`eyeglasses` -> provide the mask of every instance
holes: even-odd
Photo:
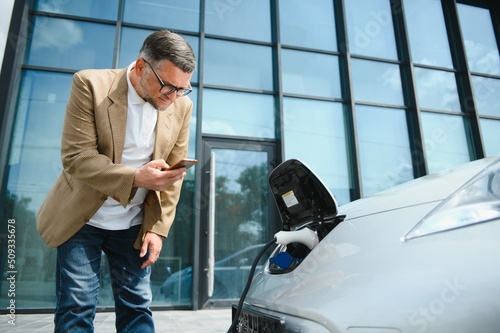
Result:
[[[176,92],[177,96],[180,97],[185,96],[192,92],[192,88],[178,87],[169,84],[165,84],[161,79],[153,67],[148,61],[143,58],[144,62],[148,64],[151,68],[161,86],[159,92],[166,95]]]

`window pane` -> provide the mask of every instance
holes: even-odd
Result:
[[[356,117],[359,146],[362,182],[363,197],[397,185],[413,179],[413,171],[405,111],[401,110],[356,105]]]
[[[115,34],[115,26],[108,25],[89,23],[71,20],[42,17],[36,17],[34,27],[33,35],[27,61],[29,65],[71,69],[98,68],[111,68],[113,63],[113,58]]]
[[[299,159],[308,165],[322,180],[336,198],[339,204],[350,202],[350,185],[349,181],[343,111],[342,104],[338,103],[290,98],[284,98],[283,122],[284,126],[285,159],[295,158]],[[329,147],[323,150],[319,147]]]
[[[205,27],[205,33],[210,34],[268,42],[271,42],[271,31],[270,2],[267,0],[237,1],[207,0],[206,4]]]
[[[499,135],[500,131],[500,121],[496,120],[488,119],[480,119],[480,124],[482,132],[482,137],[484,142],[485,152],[485,156],[493,156],[500,155]]]
[[[136,60],[139,54],[139,51],[146,37],[152,33],[152,30],[137,29],[133,28],[126,27],[122,28],[120,43],[118,67],[121,68],[127,67],[130,63]]]
[[[398,58],[396,49],[390,2],[386,0],[349,0],[344,2],[346,7],[347,30],[349,38],[349,42],[350,52],[354,54],[390,59],[396,59]]]
[[[9,160],[7,180],[7,198],[0,199],[5,203],[7,217],[16,220],[16,246],[23,251],[19,258],[20,262],[17,266],[16,293],[16,307],[22,308],[39,307],[53,307],[55,295],[55,251],[48,248],[38,234],[35,219],[36,213],[45,197],[61,170],[60,141],[65,108],[71,85],[71,75],[33,71],[25,71],[22,79],[17,111],[13,131],[13,139]],[[2,300],[7,294],[1,293]]]
[[[99,19],[117,20],[118,4],[119,0],[108,0],[104,1],[100,0],[74,1],[48,0],[38,0],[35,6],[36,10],[61,14],[80,16]]]
[[[313,1],[293,0],[279,0],[279,12],[281,44],[300,46],[301,47],[328,50],[333,51],[337,51],[336,29],[334,15],[333,0],[317,0]]]
[[[461,110],[454,73],[420,68],[415,68],[415,74],[417,86],[417,94],[421,109],[422,108],[441,110],[454,111],[460,112]]]
[[[477,110],[479,114],[483,115],[496,116],[500,117],[500,80],[487,78],[484,77],[472,76],[472,80],[476,105]]]
[[[492,74],[500,74],[500,60],[498,48],[496,41],[489,10],[462,4],[457,4],[458,11],[467,55],[469,67],[470,71]]]
[[[212,300],[237,299],[241,295],[249,276],[251,265],[269,238],[268,233],[269,223],[269,195],[268,172],[269,159],[266,151],[230,149],[210,149],[215,155],[215,185],[213,201],[214,215],[214,258],[215,262],[214,285]],[[267,261],[262,256],[257,267],[261,267]],[[208,331],[217,332],[213,329]],[[200,332],[204,330],[194,330]]]
[[[123,18],[125,22],[150,25],[165,28],[199,32],[200,0],[183,1],[163,0],[150,0],[146,1],[136,0],[127,0],[125,1]]]
[[[194,214],[195,208],[193,207],[195,192],[195,180],[194,182],[195,169],[199,166],[195,166],[186,171],[186,175],[184,178],[180,198],[176,208],[175,220],[169,232],[169,237],[164,240],[162,250],[160,256],[157,261],[152,267],[151,278],[151,287],[153,291],[153,300],[152,305],[158,306],[163,305],[188,305],[192,304],[192,274],[193,256],[191,250],[193,247]],[[103,285],[103,287],[109,288],[109,284],[107,280]]]
[[[146,37],[154,31],[124,27],[122,30],[120,46],[118,67],[121,68],[127,67],[129,64],[137,59],[140,49]],[[198,63],[199,63],[199,38],[187,35],[182,35],[183,38],[189,43],[192,48]],[[192,75],[191,83],[198,82],[198,65]]]
[[[43,199],[57,177],[61,168],[60,145],[62,126],[67,101],[71,87],[72,75],[34,71],[25,71],[22,82],[18,110],[16,116],[13,138],[12,149],[10,156],[10,167],[9,188],[12,193],[32,199],[30,207],[37,210]],[[37,170],[36,174],[32,170]]]
[[[205,39],[205,57],[204,78],[205,84],[210,84],[234,87],[264,90],[273,90],[273,78],[272,55],[270,47],[231,42],[211,39]]]
[[[337,98],[341,98],[341,93],[339,71],[338,57],[336,56],[292,50],[282,50],[283,92],[288,93],[328,97]]]
[[[354,97],[356,101],[361,101],[387,104],[398,105],[404,105],[402,92],[400,71],[398,65],[357,59],[352,59],[353,84],[354,88]]]
[[[405,16],[408,28],[410,46],[413,62],[420,64],[452,68],[453,66],[442,8],[441,1],[437,0],[404,0],[404,6]]]
[[[273,96],[209,89],[204,89],[203,98],[203,109],[202,132],[206,134],[215,134],[264,138],[275,138],[275,131],[274,118],[275,110]]]
[[[461,116],[456,116],[441,114],[422,112],[421,117],[423,130],[426,155],[428,163],[428,169],[429,173],[437,172],[458,165],[465,163],[470,161],[463,120]]]

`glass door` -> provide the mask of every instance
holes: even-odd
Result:
[[[204,158],[205,163],[202,172],[202,189],[204,189],[202,201],[203,212],[201,219],[199,298],[201,307],[209,305],[227,306],[239,298],[247,281],[252,264],[257,255],[277,229],[275,208],[269,192],[268,176],[274,165],[273,161],[275,154],[273,144],[249,143],[213,139],[205,141]],[[258,265],[264,264],[262,259]]]

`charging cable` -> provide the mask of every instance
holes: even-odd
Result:
[[[236,331],[235,329],[239,321],[239,317],[241,313],[244,300],[250,288],[254,273],[260,259],[269,247],[276,243],[276,236],[264,246],[258,254],[255,259],[250,270],[248,279],[245,287],[243,291],[238,304],[236,313],[233,320],[232,324],[227,332],[228,333],[235,333]]]
[[[274,238],[265,245],[258,254],[255,259],[250,270],[248,280],[240,298],[232,324],[227,332],[228,333],[236,333],[235,329],[238,323],[240,314],[242,310],[243,304],[252,282],[254,273],[260,259],[267,249],[274,244],[278,244],[285,245],[296,242],[304,244],[312,250],[319,242],[318,234],[312,230],[306,227],[296,231],[281,231],[275,234]]]

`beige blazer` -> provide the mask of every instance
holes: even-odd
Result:
[[[37,215],[37,229],[49,247],[57,247],[69,239],[90,220],[107,198],[111,197],[125,207],[133,197],[136,191],[133,185],[135,169],[121,164],[125,136],[127,115],[127,87],[126,68],[115,70],[84,70],[75,74],[64,121],[61,150],[63,170],[42,204]],[[163,159],[171,165],[187,155],[192,102],[188,97],[181,97],[165,111],[158,112],[153,159]],[[151,231],[163,236],[167,236],[174,219],[176,206],[179,199],[182,182],[179,181],[164,191],[149,191],[144,202],[144,218],[141,229],[133,247],[140,248],[146,232]]]

